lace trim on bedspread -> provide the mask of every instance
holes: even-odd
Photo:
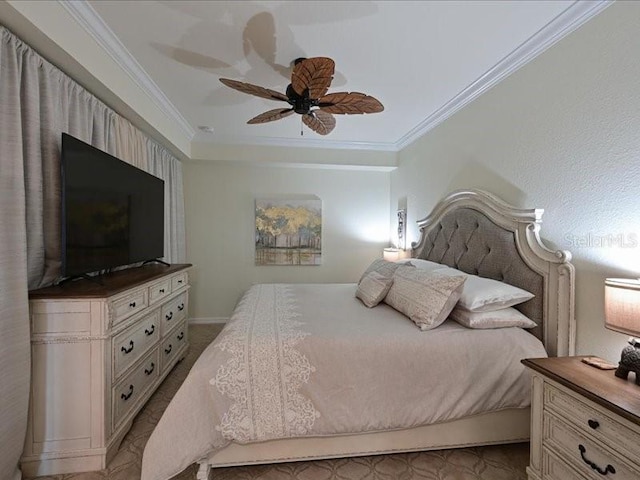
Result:
[[[295,302],[287,285],[268,284],[255,286],[250,289],[239,304],[225,335],[218,343],[216,347],[230,354],[229,360],[219,368],[211,383],[217,387],[218,391],[233,400],[229,410],[224,414],[220,425],[215,427],[225,439],[243,443],[303,435],[309,432],[319,414],[310,400],[299,393],[302,385],[308,382],[310,374],[315,371],[305,355],[295,348],[296,344],[309,334],[301,330],[302,322],[298,321]]]

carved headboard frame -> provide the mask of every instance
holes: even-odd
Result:
[[[466,272],[510,283],[538,294],[536,298],[516,307],[538,323],[538,327],[532,333],[540,338],[550,356],[560,356],[573,355],[575,350],[575,320],[574,316],[575,272],[569,251],[548,249],[542,242],[539,234],[543,209],[519,209],[509,205],[493,195],[480,190],[460,190],[450,194],[436,205],[427,217],[417,222],[421,232],[420,241],[412,243],[412,257],[423,258],[443,263]]]

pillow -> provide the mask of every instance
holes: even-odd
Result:
[[[386,296],[393,283],[393,277],[386,277],[378,272],[374,271],[365,275],[358,286],[355,296],[361,300],[367,307],[372,308],[379,304]]]
[[[400,265],[394,262],[390,262],[383,259],[375,259],[369,266],[365,271],[358,282],[359,285],[365,277],[370,273],[374,271],[379,273],[386,277],[392,277],[395,271]]]
[[[456,306],[449,316],[458,323],[466,327],[476,329],[486,329],[511,327],[532,328],[537,327],[536,323],[514,308],[510,307],[495,311],[479,312],[471,312]]]
[[[411,258],[408,263],[413,266],[420,269],[431,271],[449,268],[448,266],[438,263],[426,260]]]
[[[439,275],[450,276],[458,276],[463,275],[467,277],[462,294],[458,303],[458,307],[474,312],[483,312],[500,310],[527,301],[535,296],[531,293],[514,286],[495,280],[468,274],[452,268],[436,270]]]
[[[435,328],[444,322],[460,297],[465,280],[465,276],[443,276],[436,273],[406,266],[401,266],[395,272],[392,285],[384,301],[392,307],[407,316],[423,330],[427,330]]]

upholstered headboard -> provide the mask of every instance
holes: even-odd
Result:
[[[534,293],[534,298],[516,307],[539,325],[531,332],[542,340],[550,356],[574,354],[575,340],[574,297],[574,268],[570,262],[571,254],[565,251],[553,251],[544,246],[539,236],[539,231],[543,209],[526,210],[514,208],[487,192],[469,190],[453,192],[436,206],[428,217],[418,221],[421,233],[420,241],[413,245],[412,256],[444,264],[468,273],[504,282]]]

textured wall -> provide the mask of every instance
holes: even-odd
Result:
[[[253,283],[338,283],[355,282],[373,259],[381,256],[382,248],[389,244],[389,193],[390,173],[374,171],[273,167],[239,166],[230,163],[209,161],[186,161],[184,166],[185,200],[188,262],[195,264],[192,274],[193,284],[190,318],[228,317],[242,293]],[[261,197],[280,196],[284,194],[311,194],[319,196],[323,205],[323,258],[321,266],[254,266],[254,200]]]
[[[580,354],[597,354],[616,361],[627,336],[605,330],[603,326],[603,280],[611,276],[637,277],[640,272],[640,113],[640,43],[638,36],[640,21],[640,2],[618,2],[432,131],[399,153],[399,169],[392,173],[391,210],[406,203],[408,210],[409,238],[416,240],[415,220],[427,214],[437,200],[451,190],[472,187],[486,189],[519,206],[544,208],[542,235],[550,245],[572,251],[577,271],[577,347]]]

